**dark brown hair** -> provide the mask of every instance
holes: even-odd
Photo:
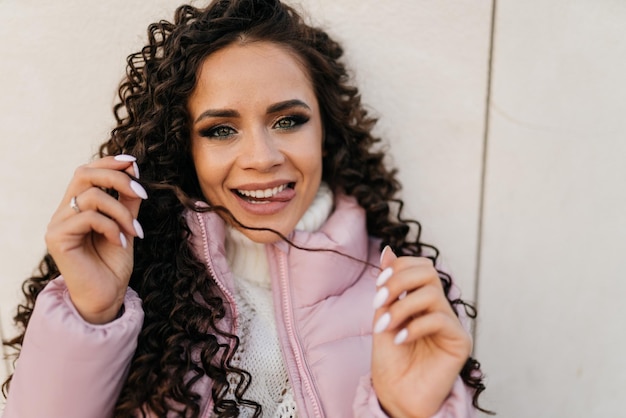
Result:
[[[205,375],[211,379],[214,413],[224,417],[236,417],[240,407],[254,408],[256,416],[260,415],[261,407],[243,397],[251,376],[245,371],[232,366],[231,359],[238,343],[237,337],[219,330],[216,324],[225,316],[227,307],[204,265],[194,255],[188,242],[189,228],[181,214],[187,208],[194,210],[193,201],[202,198],[190,153],[187,99],[195,86],[198,67],[206,56],[234,42],[269,41],[285,47],[296,54],[308,70],[319,102],[325,134],[324,143],[323,179],[333,191],[353,195],[366,212],[368,234],[381,239],[381,246],[390,245],[396,253],[437,258],[438,249],[420,242],[420,223],[401,218],[403,202],[397,197],[400,187],[395,170],[386,169],[383,152],[373,149],[380,140],[371,134],[375,121],[362,106],[358,89],[351,84],[342,60],[343,49],[322,30],[307,25],[293,9],[275,0],[216,0],[203,10],[186,4],[177,9],[173,23],[162,21],[148,26],[148,44],[139,52],[129,56],[126,76],[119,88],[119,102],[114,109],[117,122],[109,140],[100,147],[100,156],[128,153],[137,157],[143,182],[151,196],[142,204],[139,219],[146,232],[145,239],[135,241],[135,262],[130,284],[141,296],[145,318],[129,373],[116,407],[116,416],[126,417],[147,409],[162,417],[170,410],[178,410],[181,417],[198,417],[200,396],[192,386]],[[46,254],[40,266],[40,274],[26,280],[23,287],[26,303],[19,306],[15,320],[24,330],[28,324],[37,295],[49,281],[59,274],[52,258]],[[465,383],[475,389],[474,405],[484,388],[479,363],[469,357],[460,375]],[[458,298],[449,303],[463,307],[470,317],[476,317],[473,308]],[[4,344],[20,350],[24,332]],[[452,279],[441,271],[440,278],[448,296]],[[235,381],[235,399],[226,399],[229,382]],[[192,360],[192,351],[199,353],[199,360]]]

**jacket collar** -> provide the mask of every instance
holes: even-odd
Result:
[[[323,251],[311,251],[298,249],[281,240],[267,245],[273,272],[279,259],[286,260],[288,266],[290,287],[299,295],[299,304],[313,304],[330,296],[341,294],[357,280],[367,266],[363,261],[368,260],[368,240],[364,208],[360,207],[354,198],[340,194],[335,196],[335,209],[319,230],[311,232],[298,230],[293,231],[288,238],[298,247]],[[213,212],[195,212],[187,209],[184,214],[191,232],[190,241],[196,255],[217,277],[219,284],[232,294],[234,290],[233,276],[228,265],[225,248],[226,225],[220,216]]]

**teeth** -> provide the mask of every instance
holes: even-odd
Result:
[[[274,188],[270,188],[262,190],[243,190],[237,189],[238,193],[244,196],[249,197],[256,199],[269,198],[283,191],[287,187],[286,183],[282,185]]]

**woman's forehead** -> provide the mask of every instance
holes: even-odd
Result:
[[[190,110],[194,113],[194,103],[220,108],[259,102],[279,102],[296,99],[302,100],[310,106],[317,106],[317,101],[314,89],[308,74],[301,62],[290,49],[277,44],[266,42],[255,42],[251,43],[236,43],[219,50],[205,58],[198,72],[197,84],[190,97]]]

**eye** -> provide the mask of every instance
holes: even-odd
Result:
[[[292,115],[290,116],[283,117],[276,121],[273,127],[277,129],[287,130],[295,128],[309,121],[309,117],[302,115]]]
[[[233,128],[225,125],[221,125],[219,126],[213,127],[206,129],[201,130],[199,133],[202,137],[213,138],[227,138],[237,133]]]

